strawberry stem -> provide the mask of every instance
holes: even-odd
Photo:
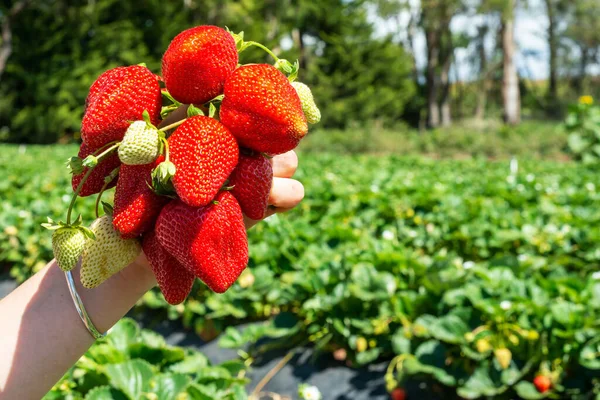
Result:
[[[243,43],[245,46],[242,51],[251,46],[255,46],[260,48],[269,54],[276,62],[280,59],[268,48],[260,43],[253,41],[247,41]]]
[[[75,191],[72,197],[67,213],[67,217],[66,222],[69,226],[71,222],[71,213],[77,198],[83,187],[83,186],[91,174],[94,169],[97,165],[95,166],[89,167]],[[117,142],[97,156],[98,163],[106,156],[119,147],[120,143],[121,142]]]
[[[169,147],[167,139],[163,137],[162,140],[164,144],[164,150],[165,160],[166,162],[170,161],[169,158]]]
[[[91,154],[97,157],[99,153],[103,151],[109,147],[114,145],[115,144],[120,143],[117,141],[113,141],[106,144],[99,148]]]
[[[179,126],[184,122],[185,122],[187,118],[185,118],[181,120],[174,123],[161,128],[158,130],[164,132],[171,129],[175,128]]]
[[[96,218],[99,218],[99,205],[101,201],[102,196],[104,192],[110,183],[115,179],[118,174],[120,168],[118,166],[116,169],[111,172],[107,178],[105,178],[105,182],[100,191],[98,194],[95,204],[95,212]],[[111,179],[106,179],[109,178]]]

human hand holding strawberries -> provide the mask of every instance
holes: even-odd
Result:
[[[304,196],[303,186],[292,178],[297,166],[297,158],[293,150],[308,131],[308,125],[319,121],[320,113],[307,86],[296,81],[299,66],[280,59],[260,43],[244,41],[243,34],[235,34],[213,26],[201,26],[183,31],[172,41],[163,58],[161,79],[142,65],[116,68],[103,73],[90,89],[82,125],[83,142],[79,155],[68,162],[72,171],[74,196],[67,212],[66,223],[49,221],[46,227],[54,230],[53,245],[58,264],[65,270],[73,269],[75,260],[81,255],[82,284],[87,288],[96,287],[132,262],[139,267],[150,267],[167,301],[173,305],[185,301],[197,276],[216,292],[226,292],[246,267],[248,260],[247,228],[273,213],[292,209]],[[79,219],[72,223],[71,215],[77,196],[88,196],[98,194],[96,205],[97,220],[87,229]],[[275,59],[274,65],[262,64],[239,65],[238,54],[251,46],[261,47]],[[116,186],[113,206],[100,201],[103,191]],[[100,217],[99,204],[103,204],[106,215]],[[146,256],[138,256],[142,248]]]

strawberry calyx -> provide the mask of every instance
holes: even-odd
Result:
[[[244,32],[235,33],[227,28],[225,29],[231,34],[234,39],[238,53],[238,54],[253,46],[261,49],[271,56],[275,61],[274,65],[278,70],[287,75],[290,81],[297,79],[299,68],[299,61],[297,60],[292,64],[291,62],[285,59],[281,59],[271,51],[272,50],[260,43],[255,41],[244,41]]]
[[[62,221],[55,221],[48,217],[46,223],[42,223],[41,226],[49,230],[57,231],[68,230],[78,230],[82,232],[86,237],[90,239],[95,240],[95,236],[93,232],[88,228],[82,225],[82,217],[80,214],[75,221],[71,223],[66,223]]]
[[[170,113],[174,111],[182,105],[183,104],[178,101],[170,94],[166,88],[161,90],[161,93],[163,97],[165,97],[170,104],[161,107],[160,116],[163,121]]]

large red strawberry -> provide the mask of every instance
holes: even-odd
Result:
[[[122,164],[119,173],[119,177],[114,199],[114,206],[113,225],[123,238],[127,239],[136,237],[152,229],[157,218],[162,208],[170,199],[163,196],[159,196],[151,189],[150,185],[152,181],[151,176],[151,171],[165,158],[161,156],[153,163],[142,165],[130,165]]]
[[[144,110],[148,111],[152,124],[158,124],[162,103],[161,93],[158,78],[146,67],[136,65],[132,66],[114,68],[103,73],[92,85],[86,101],[86,108],[82,123],[81,134],[83,141],[92,147],[99,147],[113,141],[121,140],[132,121],[141,120]]]
[[[296,91],[285,76],[273,66],[264,64],[252,64],[239,67],[226,82],[224,88],[225,97],[222,102],[219,115],[221,121],[232,133],[238,140],[241,146],[250,148],[256,151],[271,154],[280,154],[295,148],[308,131],[307,121],[302,110],[302,104]]]
[[[232,187],[231,192],[238,201],[243,212],[246,216],[252,219],[257,220],[264,218],[268,203],[269,194],[271,189],[273,177],[273,169],[272,164],[268,158],[258,153],[248,155],[240,154],[238,164],[230,176],[228,185]]]
[[[169,93],[177,100],[186,104],[201,104],[207,102],[222,93],[225,80],[229,77],[236,67],[238,62],[238,54],[233,37],[223,29],[215,26],[198,26],[184,31],[177,35],[171,42],[162,59],[162,74]]]
[[[176,167],[176,171],[172,181],[177,194],[186,204],[197,207],[206,205],[212,200],[223,185],[237,163],[239,150],[236,140],[230,132],[220,123],[212,118],[201,116],[196,116],[187,119],[168,139],[170,159]]]
[[[164,207],[157,221],[155,230],[159,241],[169,253],[173,256],[192,273],[206,283],[209,288],[218,293],[225,292],[235,281],[246,267],[248,260],[248,245],[242,212],[238,203],[229,192],[224,191],[219,193],[215,199],[217,203],[212,203],[204,207],[192,207],[178,200],[173,201]]]
[[[157,281],[158,285],[166,300],[170,304],[175,305],[183,302],[189,294],[192,288],[195,278],[195,276],[181,265],[178,261],[167,252],[157,239],[154,229],[144,235],[142,245],[143,250],[150,264]]]
[[[79,194],[79,196],[84,197],[99,193],[104,185],[107,176],[121,164],[117,153],[115,150],[113,153],[105,157],[99,162],[83,185],[82,189]],[[96,149],[89,146],[85,143],[82,143],[78,153],[79,158],[84,159],[89,155],[94,153]],[[72,176],[72,186],[74,192],[89,169],[83,166],[83,171],[80,173]],[[113,188],[117,183],[117,179],[113,179],[107,188]]]

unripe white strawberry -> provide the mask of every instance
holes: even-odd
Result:
[[[494,350],[494,355],[495,357],[502,369],[506,369],[510,366],[512,359],[512,354],[510,350],[506,348],[499,348]]]
[[[119,147],[118,152],[119,158],[124,164],[131,165],[144,165],[154,162],[158,156],[160,151],[160,144],[159,131],[153,126],[145,121],[135,121],[128,128]]]
[[[84,287],[89,288],[93,288],[98,286],[110,277],[124,268],[134,260],[138,256],[141,251],[141,245],[137,239],[131,239],[125,240],[121,238],[118,232],[113,229],[112,218],[108,215],[104,215],[94,221],[90,227],[95,236],[95,240],[88,240],[85,244],[82,257],[81,272],[81,282]]]
[[[310,89],[306,84],[299,82],[295,81],[290,84],[295,88],[295,89],[301,101],[303,111],[305,115],[306,119],[309,124],[315,124],[319,122],[321,118],[321,114],[319,109],[316,105],[314,98]]]
[[[52,236],[52,247],[58,266],[64,271],[70,271],[75,267],[83,251],[86,239],[84,233],[79,229],[72,227],[62,227],[56,230],[55,230]]]

